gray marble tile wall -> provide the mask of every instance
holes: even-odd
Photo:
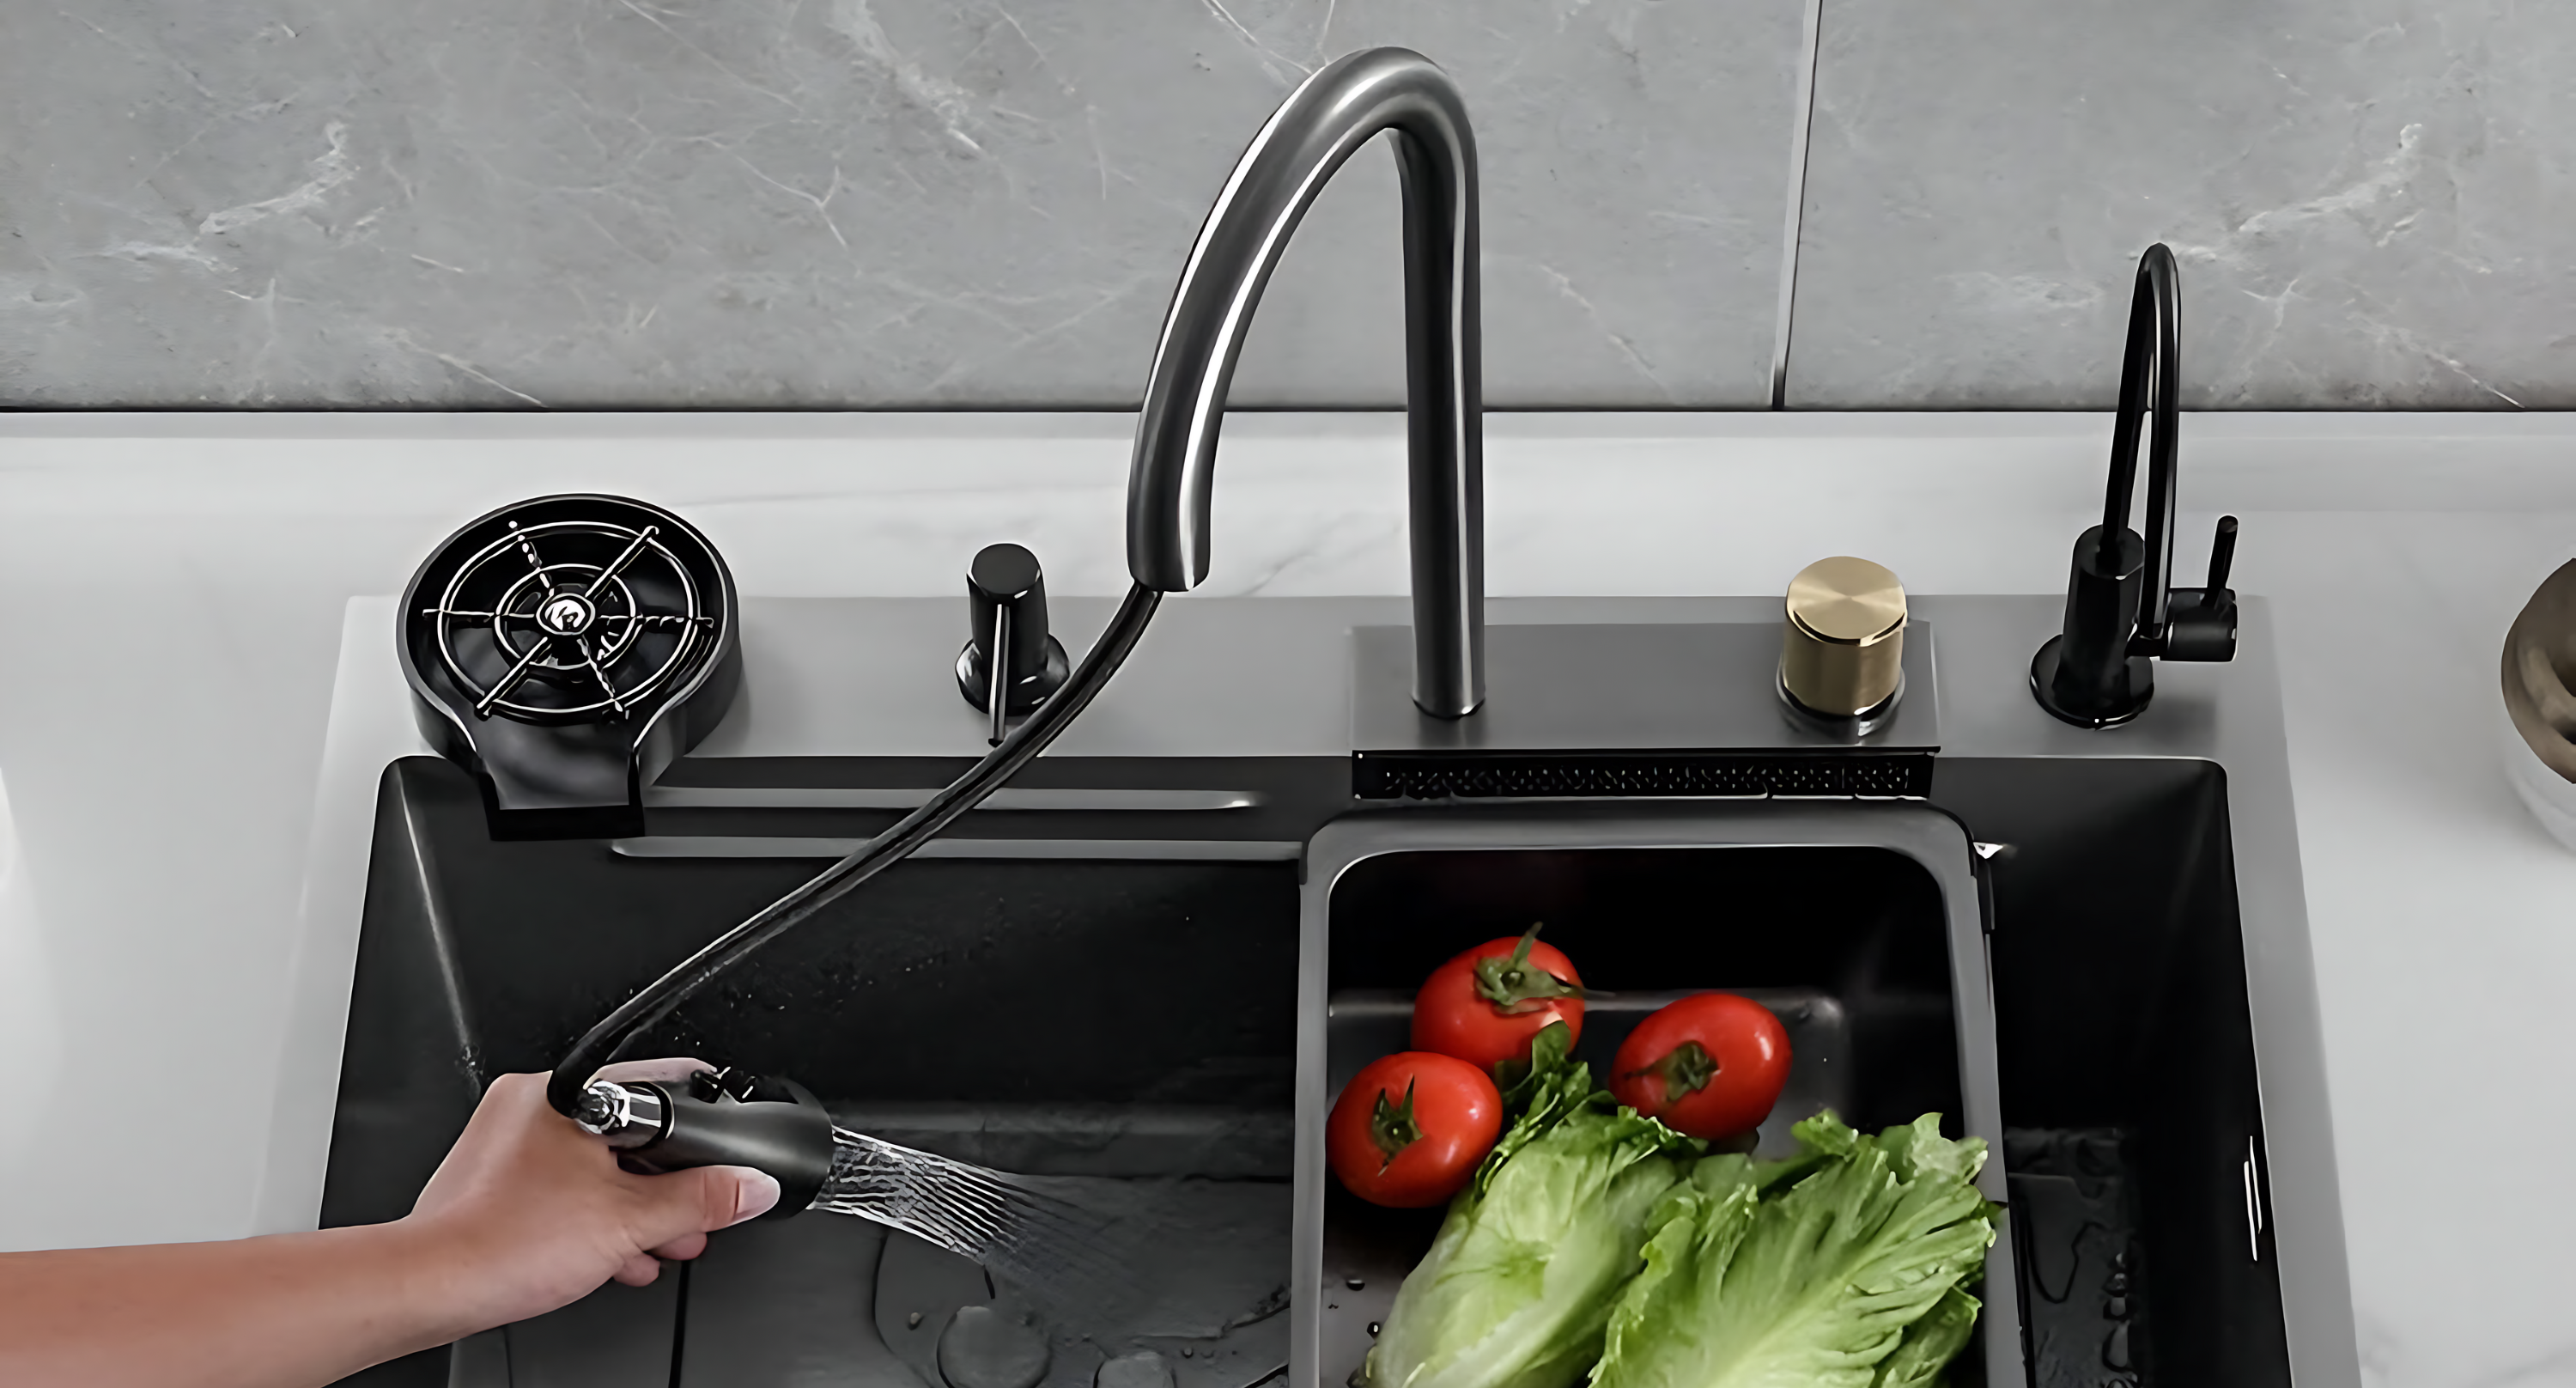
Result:
[[[1433,55],[1466,87],[1484,150],[1489,399],[1500,407],[1761,407],[1769,402],[1806,0],[442,0],[0,0],[0,406],[1117,407],[1133,404],[1178,261],[1235,152],[1288,87],[1332,54],[1392,41]],[[2564,408],[2576,392],[2576,9],[2472,0],[1822,0],[1784,400],[1793,408],[2098,407],[2111,398],[2127,275],[2141,246],[2164,238],[2183,261],[2187,402],[2197,407]],[[1369,151],[1325,193],[1273,284],[1237,382],[1241,403],[1391,405],[1401,393],[1392,163]]]
[[[2137,252],[2162,239],[2179,257],[2186,408],[2564,408],[2576,405],[2576,7],[2492,0],[1825,0],[1788,376],[1790,405],[1824,407],[2108,407],[2116,393],[2121,334]]]
[[[1466,87],[1483,149],[1489,398],[1516,405],[1752,405],[1767,398],[1802,0],[824,0],[0,0],[0,403],[19,405],[845,406],[1132,406],[1183,254],[1235,156],[1289,87],[1331,55],[1386,42],[1432,54]],[[1401,399],[1398,210],[1391,155],[1365,150],[1320,200],[1274,281],[1237,378],[1240,403],[1389,404]]]

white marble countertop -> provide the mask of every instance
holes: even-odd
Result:
[[[1120,591],[1126,416],[596,416],[0,415],[0,1052],[10,1055],[16,1101],[0,1109],[0,1248],[232,1236],[281,1221],[263,1191],[286,1017],[296,1002],[303,878],[324,729],[348,598],[393,592],[444,533],[491,506],[549,490],[614,489],[675,507],[710,533],[750,595],[948,595],[978,545],[1015,538],[1040,552],[1057,593]],[[2576,1377],[2565,1257],[2576,1215],[2559,1170],[2576,1139],[2576,1107],[2555,1101],[2576,1023],[2561,1001],[2576,971],[2576,858],[2549,842],[2512,796],[2495,754],[2497,643],[2532,586],[2576,549],[2576,418],[2317,414],[2190,416],[2185,426],[2181,571],[2195,575],[2218,510],[2244,517],[2236,586],[2274,598],[2364,1375],[2371,1384],[2501,1387]],[[1879,558],[1919,593],[2053,592],[2100,489],[2107,419],[2086,415],[1672,415],[1494,415],[1488,424],[1490,587],[1497,595],[1773,593],[1807,560],[1841,551]],[[1217,502],[1215,594],[1382,594],[1403,588],[1401,422],[1394,416],[1250,415],[1232,421]]]

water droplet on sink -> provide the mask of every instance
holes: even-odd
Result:
[[[1101,1365],[1095,1375],[1094,1388],[1175,1388],[1174,1371],[1160,1353],[1147,1350],[1108,1360]]]
[[[2103,1353],[2103,1360],[2106,1366],[2115,1370],[2127,1370],[2130,1366],[2129,1325],[2123,1324],[2114,1328],[2105,1342]]]
[[[2128,1278],[2125,1274],[2116,1272],[2106,1279],[2104,1286],[2106,1293],[2116,1296],[2123,1295],[2129,1290]]]
[[[1050,1356],[1046,1335],[1030,1316],[1010,1314],[990,1306],[959,1307],[936,1346],[939,1372],[953,1388],[1033,1388],[1044,1376]]]
[[[907,1327],[916,1329],[921,1325],[923,1318],[923,1313],[915,1311],[909,1314],[907,1318]]]
[[[1381,1333],[1382,1327],[1381,1323],[1372,1321],[1368,1324],[1367,1329],[1369,1335],[1373,1338],[1377,1337]]]
[[[2125,1320],[2131,1314],[2127,1298],[2114,1296],[2106,1302],[2104,1312],[2106,1317],[2116,1320]]]
[[[1347,1288],[1356,1291],[1365,1289],[1365,1279],[1358,1277],[1350,1277],[1346,1279]]]

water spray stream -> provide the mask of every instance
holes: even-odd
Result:
[[[809,1209],[857,1216],[895,1228],[983,1265],[999,1279],[1031,1291],[1068,1286],[1115,1286],[1121,1281],[1122,1251],[1140,1234],[1133,1212],[1047,1188],[1073,1183],[1015,1176],[835,1127],[832,1172]]]

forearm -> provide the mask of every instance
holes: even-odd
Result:
[[[623,1172],[609,1150],[545,1105],[545,1075],[520,1074],[497,1079],[407,1218],[386,1224],[228,1242],[0,1255],[0,1386],[15,1388],[316,1388],[378,1362],[561,1307],[613,1278],[639,1286],[656,1280],[661,1258],[692,1259],[705,1247],[706,1233],[757,1216],[778,1200],[778,1182],[749,1168],[712,1167],[656,1176]],[[629,1071],[701,1069],[693,1060],[630,1063]]]
[[[434,1232],[408,1222],[218,1243],[0,1254],[0,1383],[37,1388],[65,1385],[93,1388],[292,1388],[329,1383],[372,1363],[451,1340],[478,1328],[474,1291]]]

